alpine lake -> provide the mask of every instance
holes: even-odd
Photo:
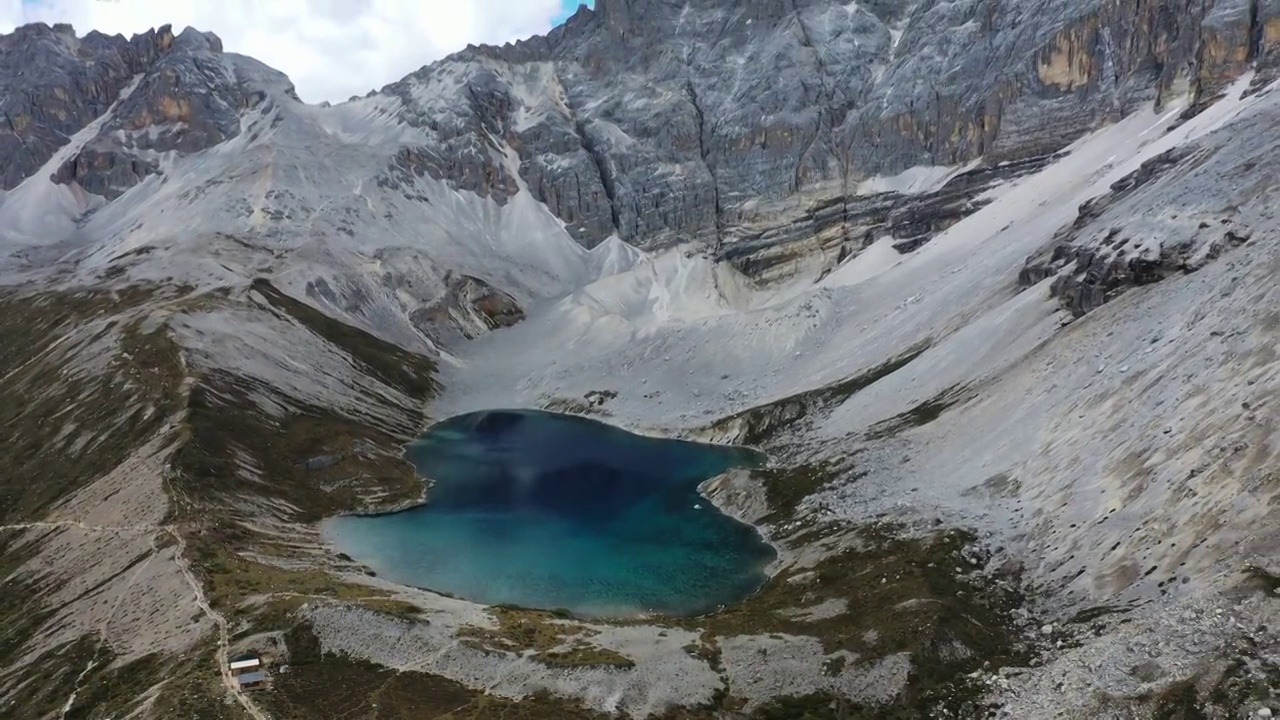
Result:
[[[406,457],[430,486],[426,504],[389,515],[331,517],[321,529],[332,546],[389,580],[485,604],[563,611],[579,617],[692,616],[708,613],[742,599],[761,588],[776,551],[752,527],[720,512],[697,491],[701,483],[730,469],[762,465],[764,457],[753,449],[642,436],[589,418],[529,410],[492,410],[461,415],[439,422],[406,448]]]

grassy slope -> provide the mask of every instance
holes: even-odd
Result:
[[[188,542],[188,551],[214,605],[242,621],[241,632],[275,628],[299,602],[293,599],[240,608],[246,598],[278,591],[352,600],[387,612],[408,614],[403,605],[360,588],[338,584],[325,571],[288,570],[244,557],[245,550],[263,551],[262,539],[240,522],[247,519],[236,498],[268,498],[295,510],[281,521],[307,521],[359,506],[362,497],[377,495],[386,503],[416,498],[422,486],[399,456],[399,448],[422,424],[421,408],[435,387],[432,362],[335,321],[259,282],[252,297],[231,299],[223,295],[184,298],[184,289],[131,288],[115,292],[0,294],[0,464],[0,525],[39,521],[61,500],[113,469],[176,417],[184,420],[174,436],[182,441],[167,474],[175,499],[173,520]],[[67,717],[115,717],[145,700],[146,690],[162,680],[153,710],[157,717],[239,718],[238,706],[225,704],[208,644],[187,658],[147,659],[112,668],[110,650],[88,636],[62,647],[48,647],[38,635],[55,610],[39,599],[53,587],[13,573],[29,556],[12,548],[17,531],[0,531],[0,717],[37,717],[57,709],[76,692]],[[163,318],[170,313],[196,313],[229,303],[254,303],[282,321],[299,326],[351,358],[353,367],[407,398],[410,406],[387,409],[394,422],[374,427],[366,419],[295,401],[232,373],[188,366]],[[256,400],[272,393],[288,410],[283,417],[267,418]],[[335,455],[339,461],[322,471],[306,472],[301,462],[319,455]],[[239,467],[250,457],[274,483],[253,483]],[[19,668],[11,662],[36,646],[47,651],[43,661]],[[330,493],[316,490],[327,481],[354,476],[359,479]]]
[[[269,498],[288,510],[275,520],[301,524],[357,506],[371,493],[388,502],[412,498],[421,486],[399,457],[399,448],[424,422],[420,409],[436,388],[432,362],[333,320],[258,280],[247,300],[282,321],[297,325],[350,357],[354,368],[415,402],[411,406],[384,408],[397,422],[375,424],[345,411],[301,402],[223,368],[186,368],[164,330],[145,332],[136,317],[119,318],[118,349],[131,359],[111,364],[113,374],[92,381],[61,378],[49,348],[71,328],[84,328],[91,339],[125,310],[187,302],[147,290],[133,290],[118,297],[42,298],[39,313],[9,313],[8,331],[23,335],[25,352],[12,347],[5,354],[6,392],[41,399],[15,416],[3,416],[16,441],[7,445],[10,465],[45,482],[4,484],[18,519],[36,519],[56,500],[115,466],[185,402],[184,443],[173,459],[169,483],[177,499],[176,518],[211,601],[239,625],[237,635],[288,629],[293,668],[262,701],[285,717],[323,717],[343,702],[367,705],[381,698],[376,717],[592,717],[574,702],[540,697],[517,703],[496,700],[443,679],[416,673],[393,673],[344,658],[319,655],[293,611],[305,600],[357,602],[407,617],[410,610],[363,587],[342,584],[321,570],[290,570],[244,556],[265,547],[237,498]],[[892,627],[883,650],[923,649],[954,636],[973,646],[1003,648],[998,622],[959,622],[989,608],[950,603],[961,592],[939,567],[950,567],[957,540],[948,537],[934,542],[887,541],[870,552],[842,554],[819,563],[814,584],[798,586],[782,575],[757,596],[730,611],[691,624],[703,630],[705,647],[691,649],[713,661],[718,637],[776,632],[817,635],[830,649],[870,650],[858,644],[867,629]],[[496,630],[473,633],[467,640],[497,650],[533,650],[545,664],[568,669],[582,664],[627,668],[629,660],[583,643],[568,652],[550,652],[562,638],[541,642],[547,614],[506,609]],[[185,714],[205,705],[234,715],[235,707],[209,701],[220,696],[207,653],[201,651],[170,666],[156,706]],[[93,718],[138,698],[134,685],[152,669],[149,659],[107,672],[90,672],[80,680],[76,712]],[[788,520],[804,497],[848,469],[819,465],[772,472],[768,478],[773,523]],[[113,426],[113,431],[76,462],[41,451],[60,428],[67,407],[85,427]],[[24,677],[43,697],[68,697],[92,643],[78,643],[57,652],[68,656],[60,671],[43,669]],[[21,648],[42,617],[36,588],[21,588],[0,610],[27,621],[10,623],[0,650]],[[823,409],[911,361],[918,349],[882,367],[800,399],[807,413]],[[782,717],[802,706],[809,717],[855,711],[834,697],[786,699],[758,711],[757,717]],[[777,612],[836,596],[861,610],[817,623],[802,623]],[[963,668],[920,665],[908,701],[920,706],[930,689]],[[671,718],[718,718],[740,704],[725,692],[713,707],[675,710]],[[940,608],[913,613],[888,613],[893,603],[922,597],[940,599]],[[123,407],[161,407],[163,412],[129,414],[130,422],[112,422]],[[306,471],[304,461],[323,455],[338,459],[321,471]],[[751,439],[767,443],[778,427],[753,426]],[[259,409],[265,396],[287,411],[271,418]],[[262,483],[242,470],[247,457],[271,483]],[[867,573],[884,573],[893,583],[867,587]],[[177,391],[185,372],[191,374],[188,394]],[[234,302],[214,297],[205,303]]]
[[[146,307],[180,301],[182,289],[131,288],[116,292],[55,293],[0,296],[0,335],[6,339],[0,350],[0,468],[0,525],[40,520],[53,505],[112,469],[156,434],[179,408],[182,367],[177,346],[163,328],[145,327]],[[60,711],[75,691],[75,702],[67,706],[65,718],[102,718],[135,706],[154,680],[159,660],[153,656],[114,666],[112,652],[89,635],[47,650],[40,662],[16,667],[11,662],[39,643],[41,628],[59,609],[40,602],[50,583],[15,574],[30,557],[31,548],[14,548],[17,531],[0,531],[0,696],[9,707],[0,706],[0,716],[22,718]],[[102,363],[83,363],[101,353]]]
[[[0,466],[7,471],[0,478],[0,523],[10,524],[39,518],[57,501],[118,465],[131,451],[155,433],[174,410],[181,373],[175,345],[164,332],[143,332],[137,311],[147,304],[161,301],[161,295],[153,290],[135,289],[115,293],[95,292],[72,295],[0,295],[0,418]],[[98,346],[107,347],[115,356],[104,373],[78,372],[74,360]],[[86,438],[81,446],[73,441],[82,435]]]
[[[324,718],[350,713],[373,718],[598,718],[575,701],[539,696],[516,702],[497,699],[435,675],[392,671],[349,658],[324,654],[296,610],[303,602],[354,602],[414,622],[416,609],[365,587],[340,583],[322,569],[289,569],[245,553],[291,553],[262,536],[240,498],[272,499],[280,523],[304,523],[359,506],[375,494],[384,504],[415,498],[421,486],[399,457],[400,447],[423,423],[422,407],[436,389],[433,362],[327,317],[260,280],[246,297],[183,298],[180,290],[132,289],[115,293],[0,295],[0,460],[0,523],[38,520],[59,500],[114,467],[182,410],[185,421],[169,475],[176,521],[211,602],[234,622],[233,640],[266,631],[284,631],[292,668],[255,699],[278,718]],[[959,557],[969,537],[957,531],[910,539],[886,527],[840,528],[802,521],[783,541],[795,549],[845,535],[843,548],[802,571],[785,569],[758,594],[716,616],[670,623],[701,632],[687,651],[718,667],[720,640],[743,634],[786,633],[819,637],[827,651],[851,651],[864,658],[910,651],[914,665],[906,692],[890,707],[868,708],[825,694],[776,699],[751,713],[753,720],[967,717],[978,715],[977,692],[965,675],[984,664],[1020,660],[1025,649],[1010,630],[1009,609],[1019,601],[1011,586],[993,587]],[[227,703],[213,666],[213,638],[180,658],[148,656],[114,668],[110,650],[86,637],[49,650],[49,661],[14,669],[9,662],[38,640],[41,625],[56,611],[39,600],[48,588],[13,573],[28,557],[11,546],[16,532],[0,532],[0,688],[20,687],[0,714],[20,718],[58,712],[74,690],[66,718],[115,718],[150,697],[153,717],[242,718],[238,705]],[[352,367],[408,402],[381,408],[377,423],[348,410],[305,403],[223,368],[189,367],[163,323],[145,322],[150,310],[200,312],[224,302],[254,307],[304,331],[350,358]],[[532,652],[535,659],[567,671],[589,664],[626,670],[628,658],[596,648],[549,613],[498,608],[496,629],[464,633],[463,641],[497,652]],[[912,361],[922,347],[848,380],[731,417],[752,444],[777,445],[795,423],[810,419]],[[773,527],[804,518],[803,499],[830,482],[857,482],[856,456],[763,471]],[[1230,671],[1198,695],[1187,688],[1141,700],[1169,717],[1201,717],[1206,701],[1220,704],[1257,694],[1256,683]],[[961,397],[955,391],[872,429],[872,441],[930,422]],[[673,709],[662,720],[746,718],[730,687],[708,707]],[[799,620],[788,611],[833,600],[843,601],[852,611],[818,620]],[[70,373],[78,359],[105,346],[108,360],[94,373]],[[336,461],[321,470],[306,471],[305,460],[324,455]],[[260,410],[263,397],[286,410],[273,417]],[[247,457],[269,484],[243,472]],[[567,651],[552,651],[569,637],[582,640]],[[966,657],[948,651],[958,643],[974,652]]]

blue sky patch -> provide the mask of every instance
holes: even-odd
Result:
[[[554,21],[556,25],[560,24],[570,16],[576,12],[579,6],[584,4],[590,7],[594,7],[594,0],[561,0],[562,8],[561,13]]]

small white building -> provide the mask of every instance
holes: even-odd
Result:
[[[255,656],[248,656],[232,661],[229,665],[230,673],[237,683],[239,688],[243,690],[252,690],[265,686],[267,675],[261,659]]]

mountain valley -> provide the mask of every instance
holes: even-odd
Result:
[[[1207,2],[599,0],[548,34],[502,47],[472,47],[344,104],[305,105],[283,73],[224,49],[215,34],[162,27],[131,38],[31,24],[0,39],[0,668],[0,718],[651,718],[661,720],[920,718],[1261,718],[1280,711],[1280,478],[1275,452],[1280,384],[1279,6],[1257,0]],[[721,511],[755,527],[778,554],[759,593],[700,617],[583,618],[555,610],[481,604],[392,582],[326,543],[322,520],[415,508],[431,497],[403,450],[437,421],[501,407],[585,415],[640,434],[760,448],[769,462],[707,479],[700,492]],[[270,688],[241,691],[227,663],[250,652],[271,661]]]

